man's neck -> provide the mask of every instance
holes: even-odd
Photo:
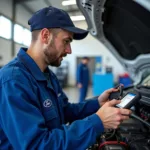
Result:
[[[36,51],[35,50],[33,47],[29,47],[28,51],[27,49],[27,54],[34,60],[42,72],[45,72],[43,71],[47,68],[47,64],[46,66],[42,59],[42,56],[40,54],[40,49],[38,52]]]

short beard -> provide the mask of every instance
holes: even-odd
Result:
[[[56,66],[54,67],[58,67],[61,65],[61,61],[60,63],[56,57],[56,54],[51,53],[51,51],[49,50],[54,49],[56,50],[56,47],[54,39],[55,39],[55,36],[53,36],[50,43],[44,51],[45,57],[46,55],[46,60],[45,61],[47,65]]]

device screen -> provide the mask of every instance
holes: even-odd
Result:
[[[132,93],[129,93],[122,99],[120,104],[116,105],[117,107],[124,108],[130,101],[134,99],[136,95]]]

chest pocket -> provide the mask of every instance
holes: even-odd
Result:
[[[56,128],[60,125],[60,119],[58,115],[57,111],[55,107],[50,107],[52,108],[44,108],[46,109],[43,114],[44,115],[45,121],[46,124],[49,129]]]

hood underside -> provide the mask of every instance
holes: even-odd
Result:
[[[88,25],[88,29],[92,35],[105,45],[110,51],[120,62],[130,74],[133,80],[140,80],[143,73],[148,68],[150,68],[150,15],[150,11],[140,3],[145,4],[143,3],[147,1],[150,7],[150,1],[146,0],[141,0],[141,3],[137,2],[138,0],[81,0],[77,0],[77,4],[79,8],[85,17]]]
[[[101,18],[104,23],[103,29],[105,35],[107,39],[111,42],[118,52],[120,56],[128,60],[132,60],[134,59],[141,54],[145,54],[150,53],[150,18],[150,13],[148,10],[141,6],[137,3],[131,0],[109,0],[105,2],[104,8],[105,10]]]

